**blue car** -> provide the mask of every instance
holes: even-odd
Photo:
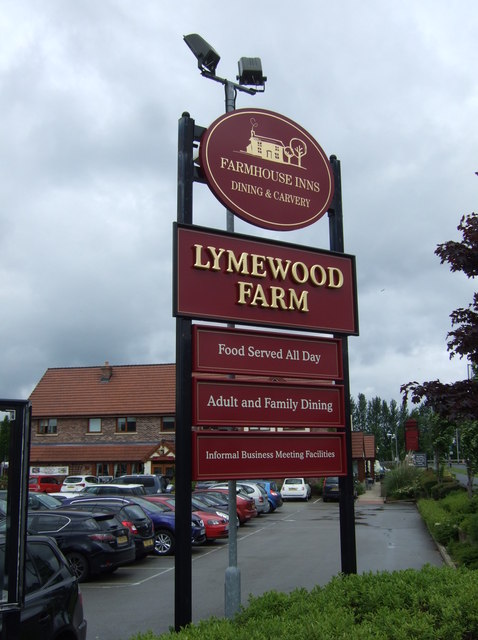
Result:
[[[151,502],[143,498],[133,496],[132,498],[135,503],[140,505],[153,521],[155,530],[155,551],[156,555],[173,555],[175,543],[174,537],[175,527],[175,512],[169,507],[163,504]],[[205,527],[202,519],[191,513],[191,541],[193,545],[199,545],[206,542]]]
[[[270,505],[270,509],[269,513],[273,512],[278,508],[282,506],[283,500],[279,489],[275,481],[271,480],[260,480],[257,479],[249,481],[260,485],[264,488],[267,493],[268,499]]]

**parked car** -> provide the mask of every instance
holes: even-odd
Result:
[[[340,500],[340,491],[339,478],[335,476],[332,476],[324,478],[322,492],[322,498],[323,502],[327,502],[331,500]],[[357,499],[358,495],[357,486],[357,481],[354,480],[354,499]]]
[[[113,496],[111,495],[119,496],[117,495],[131,496],[133,495],[142,496],[146,495],[144,487],[142,484],[124,484],[108,483],[104,484],[100,483],[96,485],[86,487],[81,492],[82,495]]]
[[[263,487],[251,481],[244,481],[236,481],[236,490],[240,495],[243,494],[248,497],[251,497],[254,501],[258,515],[270,512],[270,508],[266,492]],[[223,488],[227,489],[229,485],[222,483],[214,485],[212,488]]]
[[[228,514],[219,512],[215,509],[206,507],[192,497],[192,512],[204,522],[206,540],[209,541],[228,537],[229,521]],[[152,502],[157,502],[166,505],[174,511],[176,507],[175,496],[171,494],[163,495],[149,495],[145,499]]]
[[[36,475],[30,475],[29,480],[29,492],[41,492],[43,493],[56,492],[60,491],[62,481],[58,478],[54,476],[50,475]]]
[[[63,501],[54,496],[50,494],[40,493],[36,493],[30,494],[29,492],[28,499],[28,510],[51,509],[56,509],[62,506]]]
[[[172,555],[175,550],[175,514],[171,507],[163,504],[153,503],[145,499],[145,497],[131,496],[132,500],[141,506],[153,521],[155,533],[155,551],[156,555]],[[191,514],[191,544],[198,545],[205,543],[206,539],[204,524],[202,520],[193,514]]]
[[[106,513],[97,514],[74,510],[45,510],[28,513],[27,522],[27,532],[35,534],[41,534],[50,536],[56,540],[60,549],[64,554],[79,582],[83,582],[95,575],[114,572],[119,566],[135,561],[135,546],[128,528],[121,524],[114,514]]]
[[[290,499],[300,499],[308,501],[311,495],[311,488],[309,484],[305,482],[304,478],[285,478],[281,490],[281,495],[283,500]]]
[[[71,476],[67,476],[63,482],[60,491],[63,492],[77,492],[82,491],[86,487],[98,484],[98,480],[96,476],[86,475],[73,475]]]
[[[69,498],[65,503],[66,508],[80,509],[94,513],[101,512],[101,513],[108,512],[114,513],[121,523],[129,529],[135,544],[136,554],[136,559],[141,559],[154,551],[155,540],[153,523],[151,519],[139,505],[128,499],[128,496],[98,496],[92,495],[88,497],[86,494],[80,493],[77,497]]]
[[[236,500],[237,516],[241,525],[244,524],[257,515],[257,510],[253,499],[245,496],[236,495]],[[200,496],[205,495],[215,497],[219,504],[228,512],[228,489],[218,488],[209,488],[207,489],[201,489],[193,491],[193,496]]]
[[[114,482],[118,484],[143,484],[146,494],[155,494],[167,492],[170,486],[168,478],[166,476],[157,474],[132,474],[128,475],[124,475],[114,479]]]
[[[339,478],[335,476],[332,476],[324,478],[322,492],[322,498],[323,502],[327,502],[330,500],[339,500],[340,498]]]
[[[270,513],[281,507],[283,503],[282,497],[279,489],[275,481],[271,480],[255,480],[255,482],[263,486],[267,494],[268,499],[270,506]]]
[[[386,471],[386,469],[380,461],[376,460],[375,459],[374,466],[374,473],[375,479],[380,481],[384,478]]]
[[[20,639],[30,640],[36,638],[43,640],[57,640],[61,638],[71,640],[86,640],[87,624],[84,615],[81,593],[77,580],[64,556],[52,538],[42,536],[29,536],[27,539],[25,561],[25,601],[20,614]],[[5,567],[5,538],[0,540],[0,566]],[[0,615],[0,636],[3,637],[2,619]]]

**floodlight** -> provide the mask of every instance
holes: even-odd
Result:
[[[215,76],[215,71],[220,59],[219,55],[212,46],[207,43],[199,34],[190,34],[185,36],[184,35],[184,40],[197,59],[198,61],[198,68],[203,72],[207,72]]]
[[[262,72],[261,58],[240,57],[238,64],[239,75],[236,77],[240,85],[246,85],[259,86],[263,87],[267,79]]]

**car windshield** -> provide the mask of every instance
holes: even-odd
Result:
[[[28,507],[31,508],[39,507],[40,506],[53,509],[61,506],[63,503],[55,497],[48,494],[39,494],[35,495],[30,495],[28,498]]]
[[[166,505],[158,503],[154,503],[135,496],[134,501],[146,510],[152,512],[161,513],[165,512],[172,511],[172,509]]]
[[[73,484],[82,482],[82,477],[70,476],[72,477],[67,477],[64,481],[65,484]]]
[[[288,485],[291,484],[303,484],[302,479],[300,478],[289,478],[285,480],[284,484]]]
[[[207,505],[212,506],[224,505],[227,501],[227,497],[225,495],[223,498],[219,498],[215,496],[202,493],[196,497]]]
[[[30,485],[34,485],[39,483],[39,479],[36,477],[30,477],[29,479],[29,483]]]

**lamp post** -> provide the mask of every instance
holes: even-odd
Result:
[[[260,58],[254,58],[242,57],[238,62],[238,74],[236,83],[216,75],[216,70],[220,57],[213,47],[198,34],[184,35],[184,40],[198,61],[198,67],[202,76],[223,85],[225,92],[225,112],[228,113],[235,110],[237,90],[252,95],[264,91],[267,78],[263,76]],[[240,611],[241,601],[240,571],[237,565],[237,529],[235,525],[237,514],[236,480],[229,480],[228,486],[229,536],[228,546],[229,554],[229,565],[226,570],[225,577],[225,617],[231,618]],[[226,209],[226,231],[234,233],[234,214]]]
[[[392,443],[393,440],[395,440],[395,462],[397,465],[399,460],[398,451],[398,440],[397,435],[396,433],[388,432],[387,435],[390,439],[391,449],[392,458],[394,457]]]

